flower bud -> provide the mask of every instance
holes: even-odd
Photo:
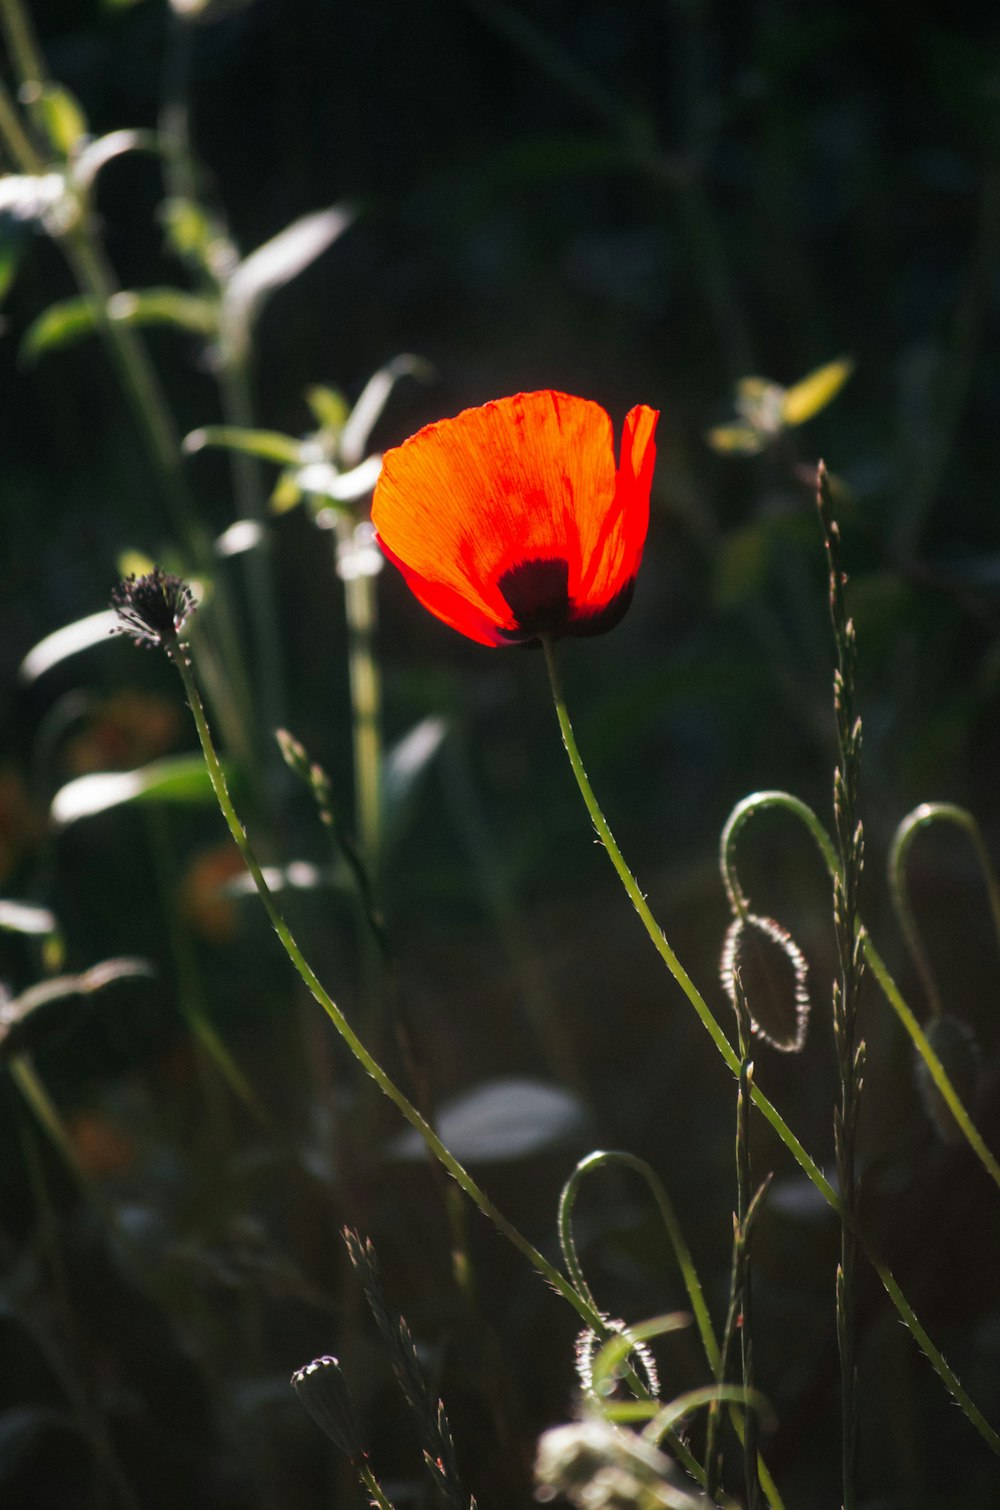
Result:
[[[292,1377],[291,1382],[301,1402],[316,1423],[350,1460],[364,1456],[365,1451],[352,1396],[337,1359],[331,1356],[321,1356],[297,1371]]]
[[[808,967],[804,957],[788,933],[775,920],[748,913],[736,917],[727,932],[720,962],[722,984],[736,1008],[734,975],[739,974],[754,1032],[781,1051],[797,1052],[804,1046],[810,1005],[807,986]]]

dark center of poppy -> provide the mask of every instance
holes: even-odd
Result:
[[[514,639],[545,634],[558,634],[565,631],[569,620],[570,607],[568,592],[568,561],[560,558],[526,560],[510,568],[499,577],[497,584],[515,619],[517,627],[512,631],[500,631],[507,637]]]

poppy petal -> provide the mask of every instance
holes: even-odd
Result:
[[[413,594],[429,611],[448,625],[480,643],[494,647],[505,642],[492,617],[486,614],[464,594],[445,584],[419,575],[380,539],[381,549],[388,559],[399,568]]]
[[[623,613],[646,535],[656,412],[639,405],[626,419],[621,468],[616,473],[611,422],[604,409],[591,401],[546,389],[496,401],[429,426],[386,454],[373,501],[372,517],[385,553],[399,566],[418,599],[438,617],[482,643],[501,644],[549,633],[595,632]]]

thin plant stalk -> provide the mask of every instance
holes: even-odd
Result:
[[[918,833],[935,821],[951,822],[965,833],[973,847],[987,891],[996,938],[1000,945],[1000,883],[973,813],[954,804],[935,802],[921,804],[899,824],[891,846],[888,861],[889,885],[897,916],[925,991],[931,1016],[939,1019],[943,1011],[940,993],[912,911],[906,875],[906,861],[911,844]]]
[[[236,517],[253,521],[261,531],[258,542],[246,555],[245,570],[248,599],[255,604],[253,624],[255,660],[259,675],[262,720],[267,732],[266,759],[273,759],[272,731],[284,722],[284,689],[274,577],[267,526],[266,496],[258,461],[244,451],[232,450],[229,457]],[[187,92],[191,62],[192,23],[171,10],[168,20],[167,46],[162,76],[158,126],[163,152],[163,171],[169,197],[198,203],[199,170],[192,150]],[[214,366],[225,425],[241,429],[254,428],[254,410],[248,357],[245,343],[221,343]],[[209,297],[218,297],[217,285],[209,284]]]
[[[886,999],[896,1014],[927,1067],[928,1071],[970,1146],[993,1181],[1000,1190],[1000,1165],[975,1126],[951,1082],[936,1052],[896,984],[868,932],[859,920],[859,936],[865,959]],[[751,816],[769,808],[778,808],[791,814],[803,823],[816,845],[832,880],[840,870],[836,851],[824,827],[812,809],[798,797],[786,792],[769,790],[751,794],[735,806],[724,828],[721,843],[722,874],[731,906],[741,917],[749,909],[749,903],[741,888],[735,868],[735,846],[738,835]]]
[[[269,919],[285,951],[307,989],[328,1015],[350,1052],[421,1137],[429,1151],[448,1172],[479,1209],[581,1316],[587,1325],[603,1330],[603,1320],[559,1271],[504,1216],[445,1145],[356,1034],[303,955],[276,902],[232,802],[185,648],[176,638],[164,641],[164,649],[180,674],[196,726],[208,772],[219,807],[255,885]]]
[[[749,1396],[754,1394],[752,1339],[752,1293],[750,1251],[752,1233],[769,1181],[753,1197],[749,1139],[749,1108],[754,1066],[749,1058],[750,1016],[739,972],[734,973],[733,998],[736,1010],[740,1071],[737,1093],[735,1151],[737,1201],[734,1219],[729,1303],[722,1344],[714,1370],[719,1394],[710,1402],[707,1420],[705,1457],[709,1494],[718,1491],[722,1462],[719,1440],[722,1394],[738,1341],[741,1361],[741,1387]],[[756,1412],[750,1409],[740,1434],[744,1451],[744,1473],[747,1495],[747,1510],[758,1510],[762,1477],[758,1464],[758,1426]]]
[[[573,1230],[573,1210],[584,1178],[602,1167],[614,1164],[633,1170],[642,1177],[655,1201],[680,1270],[705,1355],[713,1375],[720,1380],[722,1352],[716,1338],[699,1277],[665,1185],[656,1172],[645,1160],[629,1152],[616,1150],[600,1150],[590,1154],[579,1162],[564,1185],[560,1197],[558,1216],[560,1244],[567,1271],[577,1290],[597,1306],[579,1260]],[[759,1479],[772,1510],[784,1510],[783,1500],[763,1459],[758,1458]],[[730,1405],[733,1424],[740,1441],[745,1442],[747,1429],[742,1412],[735,1403]]]
[[[383,1491],[365,1458],[359,1458],[356,1462],[356,1467],[359,1479],[371,1498],[371,1504],[379,1510],[394,1510],[394,1507]]]
[[[864,962],[859,936],[859,893],[863,862],[863,827],[857,816],[857,795],[860,766],[861,722],[854,710],[855,626],[847,611],[844,588],[846,580],[840,561],[840,532],[832,511],[832,499],[826,469],[821,462],[817,472],[819,514],[829,572],[829,603],[835,650],[834,699],[838,760],[834,775],[834,816],[840,865],[834,880],[834,914],[840,975],[833,990],[833,1023],[841,1094],[834,1120],[836,1160],[840,1195],[847,1212],[856,1217],[859,1202],[856,1149],[865,1049],[857,1027]],[[841,1368],[843,1510],[854,1510],[857,1500],[857,1334],[855,1284],[857,1245],[852,1224],[842,1219],[840,1258],[836,1278],[837,1334]]]
[[[81,293],[90,301],[98,335],[102,339],[157,479],[170,522],[189,554],[197,571],[214,577],[214,616],[226,664],[226,675],[216,679],[218,695],[212,697],[232,749],[245,749],[250,697],[238,645],[233,612],[222,579],[215,577],[212,542],[200,523],[183,471],[182,455],[171,411],[144,343],[131,327],[110,317],[107,306],[120,289],[83,204],[77,217],[56,236]],[[0,14],[21,89],[31,103],[36,101],[45,79],[44,64],[21,0],[0,0]],[[20,170],[34,176],[45,172],[48,164],[23,127],[9,92],[0,80],[0,138]]]
[[[370,883],[377,891],[382,845],[382,695],[380,670],[374,646],[378,618],[375,576],[352,570],[350,559],[356,522],[352,513],[337,512],[335,526],[338,561],[346,562],[346,570],[337,569],[343,583],[345,620],[348,640],[348,668],[351,705],[356,827],[357,842]]]
[[[740,1071],[739,1058],[658,925],[642,891],[626,863],[594,793],[581,758],[563,696],[551,640],[546,636],[541,638],[557,717],[571,768],[593,825],[650,939],[696,1013],[731,1073],[738,1079]],[[1000,1436],[984,1417],[928,1335],[903,1294],[890,1269],[875,1254],[853,1216],[848,1212],[835,1189],[764,1093],[754,1084],[750,1096],[805,1174],[840,1218],[854,1223],[855,1236],[907,1328],[925,1354],[944,1385],[993,1452],[1000,1456]]]

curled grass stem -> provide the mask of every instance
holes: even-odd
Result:
[[[740,1059],[670,945],[655,918],[642,891],[626,863],[594,793],[581,758],[564,699],[551,640],[544,636],[542,641],[557,717],[569,762],[592,823],[650,939],[698,1017],[730,1072],[739,1079]],[[851,1229],[901,1318],[960,1408],[994,1453],[1000,1456],[1000,1436],[984,1417],[924,1329],[888,1267],[876,1255],[862,1229],[810,1155],[757,1084],[752,1085],[751,1097],[800,1167],[833,1210]],[[866,955],[877,978],[884,984],[865,933]],[[838,861],[825,834],[825,844],[835,868]],[[809,808],[801,804],[818,830],[823,831]],[[950,1097],[964,1113],[954,1090]],[[966,1113],[963,1131],[972,1126]]]
[[[858,921],[859,936],[865,959],[886,999],[896,1014],[927,1067],[929,1073],[968,1143],[996,1186],[1000,1189],[1000,1164],[975,1126],[918,1020],[901,993],[863,923]],[[723,830],[721,845],[721,861],[724,883],[734,911],[746,911],[749,905],[740,885],[735,866],[735,846],[738,835],[747,821],[759,812],[773,807],[788,812],[802,822],[813,839],[832,880],[839,870],[839,860],[829,836],[813,810],[799,798],[781,790],[766,790],[749,795],[734,807]]]

